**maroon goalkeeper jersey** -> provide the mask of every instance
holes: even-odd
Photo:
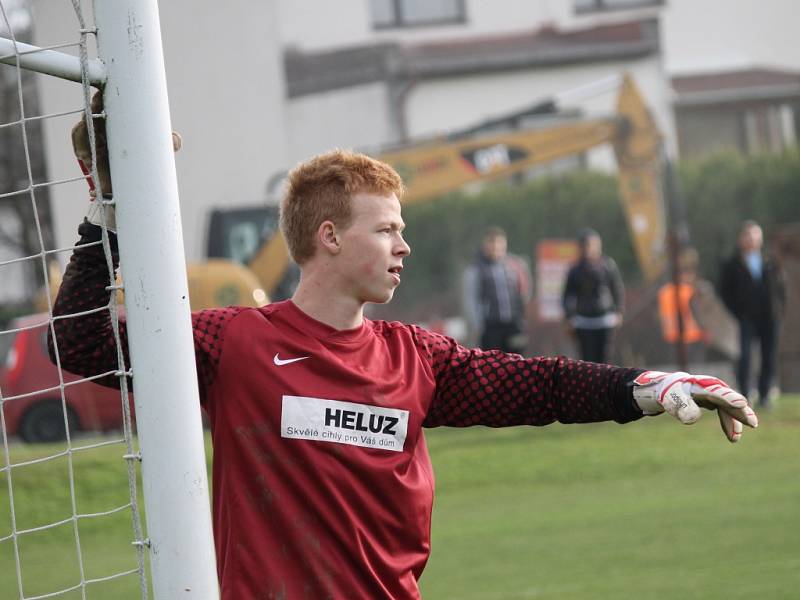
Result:
[[[418,581],[429,554],[434,481],[422,427],[485,425],[489,426],[542,425],[553,422],[628,421],[641,417],[627,385],[640,371],[559,358],[530,358],[462,347],[447,337],[402,323],[366,320],[357,330],[338,331],[306,315],[289,300],[258,309],[236,308],[205,310],[193,314],[193,329],[202,402],[210,417],[214,448],[213,481],[213,515],[220,585],[223,599],[320,598],[419,598]],[[65,369],[87,375],[117,368],[107,313],[101,312],[55,322],[61,362]],[[54,310],[59,315],[81,312],[107,303],[107,268],[99,247],[76,249],[67,271]],[[95,230],[82,225],[83,243],[97,236]]]

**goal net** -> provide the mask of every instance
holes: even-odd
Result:
[[[135,129],[124,142],[135,158],[117,168],[111,121],[126,122],[130,102],[145,102],[136,109],[148,114],[167,113],[156,0],[95,0],[93,12],[87,1],[67,0],[55,11],[36,11],[29,0],[0,0],[0,282],[0,591],[3,598],[100,598],[173,597],[178,589],[183,597],[212,598],[216,596],[208,503],[206,479],[196,389],[191,386],[194,366],[190,332],[177,328],[166,339],[141,333],[153,330],[147,312],[166,320],[188,321],[188,302],[161,303],[159,285],[175,273],[155,273],[151,248],[137,248],[124,240],[142,239],[142,223],[130,214],[117,219],[122,265],[155,301],[142,312],[143,298],[135,298],[122,327],[127,327],[133,366],[149,376],[135,380],[137,410],[133,410],[132,367],[124,363],[119,323],[124,282],[114,271],[106,216],[101,240],[93,243],[106,254],[108,302],[99,308],[77,314],[53,316],[53,304],[63,270],[75,246],[58,242],[59,217],[76,230],[88,201],[87,181],[73,157],[68,132],[73,123],[84,118],[94,147],[90,100],[94,86],[116,83],[115,89],[128,94],[97,116],[107,121],[115,197],[103,209],[141,192],[126,185],[126,179],[154,168],[156,184],[168,188],[175,164],[148,165],[137,159]],[[105,313],[113,328],[117,368],[79,376],[60,368],[63,352],[53,326],[60,319],[82,319],[89,313]],[[134,50],[157,58],[141,72],[127,64],[120,36],[133,25],[137,29],[138,45]],[[36,20],[61,14],[71,34],[44,40],[41,32],[65,30]],[[180,270],[183,239],[165,241],[155,254],[172,253]],[[171,402],[165,418],[153,418],[161,394]],[[121,64],[133,81],[124,81],[107,63]],[[100,378],[118,378],[120,390],[99,386]],[[163,209],[177,211],[177,198],[163,198]],[[181,447],[170,449],[179,423]],[[173,399],[175,385],[189,390]],[[54,198],[69,200],[54,211]],[[99,190],[98,174],[94,169],[90,177]],[[133,89],[154,100],[139,100]],[[182,486],[178,472],[192,483]],[[132,416],[139,412],[138,433]],[[163,350],[176,360],[164,361]],[[143,124],[141,137],[150,135]]]

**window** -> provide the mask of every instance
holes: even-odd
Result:
[[[763,152],[779,153],[796,143],[794,119],[790,105],[770,104],[764,105],[749,108],[742,112],[745,147],[746,153],[753,154]]]
[[[794,126],[794,144],[800,144],[800,102],[792,107],[792,114]]]
[[[11,368],[15,361],[15,355],[9,356],[10,352],[14,345],[16,334],[5,333],[0,335],[0,368],[6,367]]]
[[[621,10],[653,6],[659,6],[664,4],[664,0],[574,0],[575,12],[582,13],[600,11],[606,11]]]
[[[377,29],[460,23],[466,22],[466,16],[464,0],[370,0],[373,26]]]

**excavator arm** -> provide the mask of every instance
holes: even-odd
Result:
[[[662,138],[650,112],[631,78],[625,76],[618,99],[617,113],[625,119],[625,126],[613,140],[618,169],[618,182],[621,200],[640,268],[648,281],[653,281],[659,277],[666,265],[666,217],[662,192]]]
[[[619,128],[616,120],[608,119],[565,124],[540,129],[497,134],[480,138],[453,142],[430,143],[426,145],[382,154],[377,157],[393,166],[401,176],[406,186],[403,203],[407,205],[428,200],[445,194],[477,181],[490,181],[505,178],[538,165],[562,158],[575,155],[612,139]]]

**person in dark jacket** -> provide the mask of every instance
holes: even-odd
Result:
[[[624,287],[618,269],[614,260],[602,254],[602,239],[596,231],[587,228],[580,231],[578,237],[580,257],[577,263],[569,269],[563,293],[563,305],[567,327],[577,338],[583,360],[600,363],[606,363],[613,330],[621,324],[624,299]]]
[[[743,395],[747,395],[750,388],[751,348],[754,337],[759,340],[761,361],[758,379],[759,405],[766,407],[769,403],[769,394],[774,375],[779,326],[785,303],[785,284],[783,275],[777,264],[763,253],[763,231],[757,222],[749,220],[742,224],[738,239],[737,250],[723,266],[720,285],[720,295],[727,308],[738,321],[740,330],[740,354],[737,367],[737,376],[739,388]]]
[[[531,293],[531,280],[529,268],[521,258],[507,253],[507,236],[502,228],[492,226],[487,229],[476,261],[465,270],[464,277],[464,306],[471,328],[480,334],[479,346],[484,349],[500,349],[507,352],[523,353],[527,340],[525,333],[525,309]]]

